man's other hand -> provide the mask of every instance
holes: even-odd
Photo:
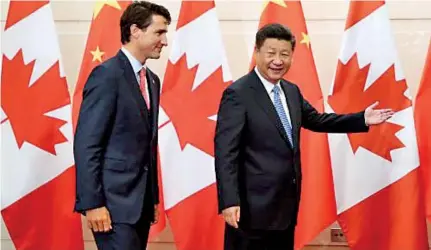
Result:
[[[159,214],[160,214],[158,209],[158,205],[156,205],[158,204],[154,205],[154,215],[153,219],[151,223],[153,226],[153,224],[157,224],[159,219]]]
[[[86,211],[86,215],[88,227],[95,232],[107,232],[111,230],[112,229],[111,220],[109,212],[105,206],[102,207],[93,209]]]
[[[232,206],[234,207],[230,207],[223,210],[222,213],[225,221],[231,226],[235,228],[238,228],[238,223],[240,219],[240,207],[238,206]]]
[[[366,125],[368,126],[373,125],[377,125],[384,122],[393,116],[394,112],[392,109],[374,109],[378,104],[378,102],[377,102],[367,108],[364,115]]]

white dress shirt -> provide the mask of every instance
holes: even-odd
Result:
[[[141,64],[141,62],[134,57],[126,48],[122,47],[121,50],[126,56],[128,59],[132,67],[139,86],[140,80],[140,75],[139,73],[141,69],[144,70],[146,70],[146,66]],[[145,89],[147,96],[150,97],[149,93],[149,89],[148,84],[145,84],[146,88]],[[145,80],[146,82],[146,79]]]
[[[275,86],[276,85],[282,90],[278,93],[280,93],[280,97],[282,104],[284,110],[287,116],[288,121],[292,128],[292,126],[289,110],[287,104],[287,100],[285,95],[284,90],[281,86],[280,82],[279,80],[277,84],[275,84],[275,85],[267,80],[262,76],[257,68],[256,66],[254,69],[256,73],[261,81],[267,92],[270,98],[274,105],[274,94],[273,90]]]

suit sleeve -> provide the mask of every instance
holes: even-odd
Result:
[[[74,141],[74,153],[76,169],[76,182],[77,188],[75,210],[82,213],[87,210],[100,207],[105,206],[105,200],[101,172],[103,166],[102,157],[113,126],[116,110],[117,87],[114,76],[110,70],[102,66],[98,66],[91,73],[87,81],[83,91],[83,99],[80,110]]]
[[[302,118],[302,126],[307,129],[311,130],[315,132],[338,133],[352,133],[367,132],[369,129],[367,125],[365,124],[364,111],[356,113],[348,114],[323,113],[319,113],[308,101],[304,99],[302,95],[300,97],[302,102],[301,106]]]
[[[224,91],[220,105],[217,120],[215,139],[215,168],[217,185],[219,209],[219,213],[226,208],[240,205],[240,201],[238,187],[238,173],[241,137],[245,122],[245,108],[241,103],[238,96],[233,90],[228,88]]]

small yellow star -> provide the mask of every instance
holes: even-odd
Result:
[[[101,52],[98,45],[96,49],[97,50],[91,51],[90,52],[93,56],[92,62],[93,60],[93,62],[97,60],[97,61],[102,62],[102,56],[106,53],[102,51]]]
[[[263,5],[263,9],[265,9],[269,3],[269,2],[273,2],[273,3],[278,5],[282,7],[287,7],[286,2],[283,0],[268,0],[264,1]]]
[[[94,8],[93,19],[97,19],[96,18],[104,6],[106,5],[110,6],[119,10],[121,10],[121,6],[119,5],[118,1],[114,0],[97,0],[97,1]]]
[[[308,49],[310,46],[310,40],[309,35],[303,32],[301,32],[303,39],[299,42],[302,44],[306,44]]]

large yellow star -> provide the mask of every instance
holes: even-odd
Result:
[[[97,0],[97,1],[94,8],[93,19],[95,19],[98,15],[104,6],[106,5],[110,6],[119,10],[121,10],[121,6],[119,5],[118,1],[114,0]]]
[[[269,3],[269,2],[273,2],[273,3],[278,5],[282,7],[287,7],[286,2],[283,0],[268,0],[264,1],[263,5],[263,9],[265,9]]]
[[[306,44],[308,49],[310,46],[310,40],[309,35],[303,32],[301,32],[302,36],[302,40],[299,42],[302,44]]]
[[[101,52],[98,45],[96,49],[97,50],[90,51],[90,52],[93,56],[92,62],[93,60],[93,62],[97,60],[97,61],[102,62],[102,56],[106,53],[102,51]]]

